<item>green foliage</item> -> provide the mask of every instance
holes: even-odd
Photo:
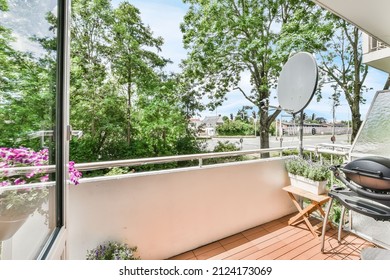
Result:
[[[28,146],[35,149],[41,148],[39,140],[30,140],[30,133],[42,130],[52,130],[53,124],[53,113],[55,90],[55,63],[53,60],[53,48],[40,53],[32,51],[22,51],[14,49],[13,45],[16,40],[14,33],[17,33],[19,37],[25,38],[32,37],[30,44],[34,46],[35,42],[31,32],[30,23],[26,20],[31,17],[31,6],[42,14],[41,7],[45,8],[45,5],[38,1],[32,1],[28,4],[17,1],[12,4],[18,7],[17,14],[15,16],[15,9],[6,12],[11,14],[6,19],[6,23],[9,28],[0,25],[0,116],[1,121],[0,124],[0,146],[13,147],[16,145],[23,146]],[[6,1],[1,1],[0,6],[0,10],[6,10]],[[50,31],[45,32],[41,31],[51,37]],[[50,146],[50,140],[44,144]],[[44,18],[36,20],[40,23]],[[43,26],[47,26],[46,22]]]
[[[221,136],[231,136],[250,135],[254,135],[254,125],[240,120],[233,120],[235,121],[226,120],[225,122],[217,127],[217,134]]]
[[[163,67],[170,61],[157,55],[163,43],[162,37],[155,37],[149,27],[142,22],[139,10],[127,2],[120,3],[117,8],[113,8],[108,1],[99,1],[73,0],[72,27],[71,112],[71,123],[74,128],[83,131],[83,138],[72,141],[70,149],[71,157],[79,162],[161,156],[188,153],[195,153],[200,150],[193,134],[188,128],[188,115],[191,110],[191,100],[187,100],[180,90],[179,77],[164,74]],[[136,171],[146,170],[150,167],[135,167]]]
[[[7,11],[8,9],[7,1],[5,0],[0,0],[0,11]]]
[[[227,93],[235,90],[240,93],[257,108],[259,113],[260,127],[261,148],[268,148],[269,127],[279,113],[279,109],[271,113],[268,109],[271,88],[275,86],[282,64],[287,60],[289,53],[278,44],[284,34],[281,32],[286,24],[297,16],[296,11],[307,11],[314,5],[309,1],[283,0],[265,1],[267,0],[217,1],[187,0],[183,2],[190,5],[181,27],[183,35],[184,46],[188,51],[188,57],[183,62],[183,76],[188,85],[209,98],[210,102],[209,107],[214,108],[222,104]],[[250,91],[246,92],[241,88],[243,73],[250,73]]]
[[[277,135],[276,134],[276,125],[274,121],[270,126],[269,131],[269,133],[273,136]]]
[[[86,260],[139,260],[140,258],[135,255],[137,248],[135,247],[130,247],[126,244],[112,241],[107,242],[95,248],[87,251]]]
[[[332,37],[335,31],[331,21],[332,15],[312,2],[307,2],[302,5],[297,5],[294,10],[294,16],[282,26],[280,39],[277,43],[280,48],[287,54],[302,51],[306,51],[312,53],[316,53],[327,50],[325,43]]]
[[[203,151],[201,145],[196,141],[194,132],[188,129],[189,117],[197,107],[196,101],[183,86],[178,75],[166,75],[163,68],[170,62],[158,54],[163,44],[162,38],[154,36],[152,30],[142,22],[139,10],[127,2],[121,3],[114,9],[109,0],[72,0],[71,33],[70,122],[74,130],[82,130],[83,135],[80,139],[72,138],[70,145],[70,157],[77,162],[86,162],[197,153]],[[32,0],[26,5],[20,0],[16,0],[20,15],[7,17],[7,26],[15,26],[15,28],[6,28],[0,25],[0,113],[0,145],[7,147],[22,145],[37,149],[47,145],[53,155],[52,137],[45,137],[44,142],[39,138],[30,138],[31,133],[44,130],[52,131],[55,114],[56,43],[57,20],[55,14],[49,13],[44,17],[37,19],[47,29],[35,35],[26,24],[26,19],[31,17],[31,10],[42,6],[44,1]],[[31,43],[43,51],[36,57],[31,53],[14,50],[14,31],[19,31],[18,23],[26,27],[23,34]],[[193,165],[193,161],[167,164],[134,167],[136,172],[154,169]],[[110,170],[86,172],[84,176],[102,175]],[[0,0],[0,10],[7,10],[6,1]]]
[[[322,85],[326,83],[333,82],[334,93],[332,97],[338,105],[341,94],[345,96],[352,114],[352,139],[355,137],[361,123],[360,104],[365,102],[363,95],[368,89],[364,84],[369,70],[368,66],[362,63],[362,58],[363,54],[361,42],[361,31],[356,27],[350,24],[344,20],[320,8],[313,7],[309,9],[297,8],[294,19],[283,26],[281,39],[278,43],[287,53],[305,50],[316,54],[322,79],[319,84],[317,95],[318,100],[322,98],[321,89]]]
[[[319,68],[323,72],[323,76],[329,78],[325,82],[334,81],[333,87],[334,91],[332,96],[337,106],[339,103],[340,95],[343,94],[348,103],[352,117],[352,129],[351,142],[356,136],[362,122],[360,111],[360,104],[366,103],[362,94],[370,89],[365,84],[369,69],[367,65],[363,64],[362,60],[363,54],[361,38],[361,32],[358,28],[339,18],[333,17],[333,22],[334,28],[339,32],[335,32],[333,38],[326,43],[328,51],[320,53],[321,61]]]
[[[299,151],[298,149],[295,149],[291,150],[284,150],[282,153],[283,156],[290,156],[292,155],[297,156],[299,155]],[[308,151],[303,151],[303,158],[309,159],[310,157],[310,152]]]
[[[240,149],[233,143],[228,142],[230,141],[223,141],[225,142],[218,141],[216,145],[213,150],[213,152],[226,152],[237,151]],[[206,165],[209,164],[213,164],[230,162],[241,161],[244,159],[243,156],[234,156],[230,157],[213,158],[211,159],[206,159],[202,162]]]
[[[47,188],[36,188],[32,189],[14,190],[4,191],[0,196],[0,216],[11,218],[19,218],[24,215],[28,215],[34,213],[37,209],[40,213],[45,214],[41,207],[43,203],[47,202],[49,192]]]
[[[216,146],[214,147],[213,152],[221,152],[238,151],[239,149],[235,144],[231,143],[228,141],[223,141],[225,142],[218,141]]]
[[[295,175],[302,176],[309,179],[316,181],[323,181],[328,179],[330,172],[328,166],[325,165],[318,162],[313,162],[305,160],[299,157],[294,157],[296,158],[286,160],[285,164],[288,172]]]
[[[105,173],[104,176],[111,176],[118,175],[122,175],[126,174],[131,173],[128,168],[124,167],[115,167],[111,168],[109,172]]]

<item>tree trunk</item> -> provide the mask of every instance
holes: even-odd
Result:
[[[351,143],[353,142],[358,132],[362,122],[361,119],[359,104],[359,102],[354,102],[354,104],[352,106],[352,128]]]
[[[130,145],[131,135],[131,77],[131,69],[128,74],[127,91],[127,145]]]
[[[260,122],[259,128],[260,140],[260,148],[262,149],[269,148],[269,129],[267,125],[268,123],[268,111],[261,109],[259,110]],[[269,158],[271,154],[267,153],[263,153],[261,156],[261,158]]]

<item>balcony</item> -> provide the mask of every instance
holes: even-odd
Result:
[[[337,243],[335,230],[327,230],[326,254],[322,254],[319,247],[320,239],[314,237],[304,225],[288,226],[287,219],[296,212],[296,208],[282,188],[290,183],[284,165],[285,157],[278,156],[282,149],[275,149],[247,151],[134,160],[115,162],[80,164],[79,169],[95,169],[109,166],[142,164],[182,160],[199,160],[198,166],[169,170],[82,179],[80,186],[68,186],[67,225],[56,247],[57,254],[53,254],[52,258],[79,260],[84,259],[87,251],[107,240],[121,240],[132,246],[136,246],[142,259],[277,259],[358,259],[362,248],[374,245],[361,239],[349,232],[345,232],[342,244]],[[27,235],[34,231],[34,222],[24,224],[11,240],[3,242],[3,259],[24,259],[32,256],[23,255],[29,245],[20,241]],[[203,160],[212,157],[242,156],[250,154],[254,159],[244,161],[210,165],[203,165]],[[271,152],[277,157],[268,159],[256,159],[261,152]],[[340,151],[329,151],[336,154],[346,154]],[[322,149],[310,149],[318,153]]]
[[[390,44],[390,35],[388,27],[390,22],[387,12],[390,7],[390,2],[377,0],[370,1],[358,0],[346,0],[342,1],[324,0],[311,0],[325,9],[350,22],[364,32],[363,41],[363,51],[364,55],[363,59],[363,63],[383,71],[390,73],[390,49],[382,47]]]
[[[103,163],[88,163],[78,166],[83,170],[126,165],[127,166],[183,160],[199,160],[199,166],[178,169],[83,179],[79,186],[67,186],[62,200],[63,189],[59,187],[56,194],[51,188],[55,183],[47,184],[49,201],[65,201],[65,205],[52,203],[44,206],[46,211],[57,212],[48,219],[36,212],[26,221],[12,238],[1,243],[1,259],[37,259],[37,252],[43,252],[49,236],[54,243],[49,255],[39,256],[43,259],[84,259],[87,251],[103,241],[117,239],[138,247],[141,259],[168,259],[188,256],[200,259],[210,258],[219,259],[279,259],[283,258],[294,259],[358,259],[361,247],[374,245],[357,237],[349,231],[344,233],[343,242],[340,246],[334,238],[335,231],[327,231],[327,254],[321,254],[318,245],[318,239],[312,237],[306,229],[300,225],[293,227],[285,225],[288,218],[296,209],[281,188],[290,183],[285,170],[283,157],[262,160],[255,158],[246,161],[211,165],[203,165],[203,159],[225,156],[246,155],[250,152],[231,153],[145,159]],[[67,20],[70,1],[61,1],[58,8],[51,7],[43,13],[59,11],[58,33],[53,37],[58,39],[58,53],[47,52],[59,63],[51,65],[58,73],[48,73],[45,80],[55,81],[54,74],[59,78],[55,82],[58,87],[53,95],[57,101],[57,108],[48,108],[49,115],[57,115],[56,122],[47,127],[56,127],[56,136],[57,151],[62,155],[55,161],[61,170],[56,174],[61,184],[65,182],[62,170],[66,164],[68,144],[67,139],[70,135],[68,99],[69,83],[69,57]],[[317,1],[329,6],[331,10],[337,11],[337,5],[341,6],[345,17],[353,22],[355,17],[380,22],[388,19],[386,5],[375,5],[358,0],[360,9],[351,9],[352,1]],[[371,237],[381,241],[387,232],[373,230],[375,222],[357,218],[355,224],[371,231]],[[390,44],[386,23],[377,31],[356,21],[358,26],[363,26],[370,33]],[[382,138],[385,147],[388,142],[387,138]],[[258,154],[267,151],[253,151],[252,154]],[[358,14],[362,12],[367,13],[367,18]],[[40,133],[43,143],[45,133]],[[42,87],[52,88],[51,83]],[[31,75],[31,80],[40,82]],[[14,24],[22,29],[24,25]],[[35,48],[27,48],[28,53]],[[14,185],[11,190],[19,190]],[[388,128],[380,131],[389,132]],[[32,95],[27,91],[26,96]]]
[[[387,45],[370,36],[366,34],[363,34],[363,63],[380,70],[390,73],[390,48],[387,47]]]

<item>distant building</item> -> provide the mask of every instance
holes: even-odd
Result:
[[[329,135],[333,134],[333,124],[327,123],[320,123],[322,124],[314,123],[304,123],[303,128],[303,134],[306,135],[314,135],[319,134],[323,135],[327,134]],[[288,122],[282,122],[281,128],[282,126],[283,135],[286,135],[291,136],[300,134],[299,133],[299,124]],[[345,134],[349,133],[348,128],[348,126],[342,123],[335,123],[335,133],[336,135]],[[279,130],[280,128],[280,121],[277,121],[277,126]]]
[[[190,118],[189,123],[189,127],[195,131],[197,131],[200,126],[202,122],[199,118]]]
[[[220,115],[218,116],[210,116],[206,117],[202,120],[200,125],[199,128],[199,134],[203,136],[213,136],[216,134],[216,130],[217,126],[218,126],[224,123],[224,122],[221,116]]]

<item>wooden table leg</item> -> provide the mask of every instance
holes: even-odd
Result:
[[[296,222],[298,219],[303,218],[303,219],[307,226],[314,236],[318,236],[316,232],[315,233],[315,229],[311,224],[308,218],[308,214],[318,207],[318,204],[314,202],[313,202],[307,207],[303,209],[300,206],[294,195],[292,193],[288,192],[289,195],[292,201],[296,207],[298,209],[299,213],[293,217],[288,221],[289,226],[290,225]]]
[[[291,225],[295,223],[304,221],[307,226],[312,233],[313,235],[318,236],[317,232],[316,234],[316,230],[317,230],[324,226],[326,227],[323,222],[321,222],[315,226],[313,226],[310,222],[308,218],[311,213],[318,210],[321,215],[324,219],[326,214],[322,208],[322,204],[324,204],[324,202],[322,203],[314,201],[311,201],[310,205],[304,208],[301,207],[298,201],[294,195],[293,193],[287,192],[292,201],[296,208],[297,208],[298,212],[295,216],[291,217],[288,222],[288,225]],[[329,228],[334,229],[333,225],[332,224],[328,219],[327,224],[331,227]]]

